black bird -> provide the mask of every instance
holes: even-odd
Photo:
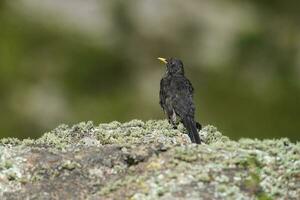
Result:
[[[193,93],[194,89],[191,83],[184,75],[184,70],[182,61],[178,59],[174,58],[164,59],[166,58],[157,58],[161,61],[166,64],[166,72],[165,76],[161,79],[160,86],[160,104],[162,108],[167,115],[170,124],[172,124],[174,128],[177,128],[177,122],[176,118],[178,115],[185,127],[192,142],[195,143],[200,144],[201,140],[199,135],[197,129],[201,129],[200,123],[195,122],[194,118],[195,112],[195,106],[193,100]]]

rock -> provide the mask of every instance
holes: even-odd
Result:
[[[62,125],[50,132],[46,133],[40,138],[35,140],[27,139],[22,141],[14,138],[5,138],[0,141],[0,199],[285,199],[298,199],[300,195],[300,143],[292,143],[287,138],[272,140],[242,139],[238,141],[234,141],[223,135],[213,126],[205,126],[200,134],[206,144],[199,145],[192,144],[181,126],[175,131],[165,120],[157,121],[153,120],[145,122],[134,120],[126,123],[114,122],[95,126],[92,122],[80,123],[71,127]]]

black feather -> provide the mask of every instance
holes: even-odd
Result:
[[[167,64],[166,75],[162,79],[160,83],[160,104],[163,109],[167,115],[170,123],[176,128],[177,122],[176,117],[178,116],[180,118],[188,132],[188,134],[192,142],[195,143],[200,144],[201,142],[197,129],[201,129],[201,123],[195,122],[194,118],[195,112],[195,108],[193,100],[193,93],[194,89],[191,83],[184,75],[184,70],[182,60],[171,58],[167,60]]]

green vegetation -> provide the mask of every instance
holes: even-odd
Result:
[[[263,200],[287,198],[292,199],[298,199],[300,191],[298,185],[300,181],[300,144],[291,142],[285,138],[274,140],[242,139],[234,141],[223,135],[213,126],[205,126],[200,134],[205,143],[201,145],[191,144],[189,139],[181,125],[178,130],[173,130],[166,120],[162,121],[151,120],[144,122],[137,119],[126,123],[114,122],[96,126],[91,122],[83,122],[72,126],[62,125],[35,140],[26,139],[20,140],[7,138],[0,140],[0,198],[14,199],[35,198],[88,199],[125,199],[152,199],[180,197],[184,198],[233,199],[256,199]]]

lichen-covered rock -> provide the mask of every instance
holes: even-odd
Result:
[[[262,199],[300,199],[300,143],[291,143],[287,138],[275,140],[240,139],[239,141],[233,141],[222,135],[214,126],[206,126],[199,132],[205,143],[201,145],[196,145],[191,143],[182,126],[175,130],[165,120],[157,121],[153,120],[145,122],[137,120],[125,123],[115,122],[95,126],[92,122],[80,123],[71,127],[62,125],[50,132],[44,134],[41,138],[34,140],[28,139],[20,141],[14,138],[8,138],[0,140],[0,199]]]

